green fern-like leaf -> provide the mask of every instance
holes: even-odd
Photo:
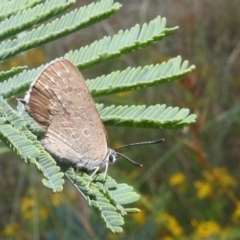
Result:
[[[154,85],[172,81],[178,79],[192,71],[195,67],[195,65],[188,67],[188,61],[182,62],[180,55],[179,57],[170,59],[168,62],[164,62],[160,64],[152,65],[143,67],[133,68],[128,67],[126,70],[114,72],[106,76],[105,75],[92,80],[87,80],[87,85],[90,90],[92,95],[96,97],[99,96],[104,95],[126,91],[133,90]]]
[[[19,130],[23,129],[26,125],[24,120],[18,115],[16,111],[12,109],[6,101],[1,97],[0,98],[0,105],[1,115],[7,119],[7,121],[9,121],[13,127]]]
[[[53,0],[49,1],[44,2],[46,3],[36,5],[32,8],[25,9],[24,11],[19,11],[15,14],[1,22],[0,23],[0,39],[3,40],[20,32],[42,22],[43,21],[45,21],[53,16],[53,14],[55,15],[62,12],[72,5],[75,1],[73,0],[69,1],[63,0]]]
[[[12,1],[7,1],[9,2],[4,1],[4,5],[3,3],[1,6],[0,20],[5,19],[10,16],[15,14],[19,11],[21,11],[29,8],[34,6],[39,3],[43,2],[45,0],[31,0],[33,1],[25,0],[10,0]],[[0,1],[2,2],[2,0]]]
[[[0,84],[0,96],[1,96],[5,99],[12,98],[20,94],[25,92],[28,88],[30,84],[37,76],[43,68],[45,66],[41,66],[36,69],[30,70],[25,70],[20,74],[18,76],[14,76],[11,78],[1,83]]]
[[[120,8],[120,4],[113,4],[112,0],[102,0],[102,1],[88,5],[87,7],[83,7],[75,10],[65,15],[59,19],[56,19],[50,23],[42,25],[37,28],[30,31],[25,35],[16,39],[3,42],[0,45],[0,60],[6,59],[21,52],[28,50],[34,47],[39,46],[48,42],[59,38],[69,34],[87,26],[103,19],[110,16]]]
[[[42,171],[46,179],[43,180],[44,185],[50,188],[55,192],[62,191],[62,186],[64,181],[62,178],[64,174],[60,172],[60,167],[56,165],[55,160],[46,152],[37,139],[37,137],[27,130],[25,121],[0,97],[1,118],[2,117],[6,118],[5,122],[8,121],[12,124],[4,124],[0,125],[0,137],[1,141],[7,145],[13,152],[21,158],[28,162],[34,163],[40,171]]]
[[[17,66],[19,67],[14,67],[7,71],[1,71],[0,74],[0,82],[2,82],[11,77],[20,73],[28,67],[24,66]]]
[[[102,217],[106,224],[106,226],[114,232],[123,232],[122,226],[124,223],[123,215],[127,214],[128,210],[123,207],[122,205],[131,203],[136,201],[139,199],[139,195],[132,191],[134,189],[126,184],[117,184],[113,179],[108,176],[104,184],[102,183],[103,179],[103,174],[98,174],[88,187],[90,179],[89,175],[82,172],[77,174],[75,174],[72,168],[69,168],[64,172],[67,177],[73,184],[76,188],[88,202],[90,206],[92,206],[100,212]],[[134,212],[138,212],[138,209],[130,209]]]
[[[26,137],[22,135],[20,131],[14,128],[9,124],[1,124],[0,127],[0,138],[3,143],[10,147],[10,148],[14,153],[27,162],[33,162],[34,164],[34,159],[39,156],[39,151],[33,146],[31,141],[29,141]]]
[[[171,28],[165,28],[166,23],[166,19],[159,16],[155,19],[151,21],[147,24],[145,23],[141,29],[139,24],[136,25],[129,30],[124,31],[120,30],[117,34],[112,37],[105,37],[102,39],[91,44],[91,45],[83,47],[78,50],[72,51],[64,56],[74,63],[81,69],[83,69],[93,65],[119,56],[147,46],[164,38],[175,31],[179,27]]]
[[[103,109],[103,105],[98,105],[97,107],[101,117],[105,124],[110,125],[138,127],[164,128],[181,128],[190,124],[194,123],[197,115],[193,114],[189,115],[189,109],[181,109],[180,111],[178,107],[172,108],[174,107],[166,107],[165,103],[164,105],[157,104],[158,105],[146,107],[145,105],[139,106],[114,106],[114,105],[104,108]]]
[[[22,130],[26,130],[25,124],[24,122],[10,106],[1,98],[0,99],[0,114],[2,118],[0,119],[5,120],[0,126],[0,135],[1,141],[7,145],[14,153],[27,162],[35,162],[35,158],[39,156],[39,152],[37,148],[35,148],[32,141],[27,138],[23,133],[22,135]],[[7,121],[11,122],[11,124],[7,123]],[[34,136],[35,141],[36,140],[36,136]]]

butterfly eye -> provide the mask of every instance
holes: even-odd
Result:
[[[111,156],[110,154],[108,159],[110,163],[113,163],[116,159],[113,155],[112,153]]]

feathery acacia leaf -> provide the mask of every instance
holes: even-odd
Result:
[[[39,156],[39,152],[38,149],[33,146],[32,142],[23,135],[22,135],[20,131],[14,128],[9,124],[3,124],[1,125],[0,126],[0,140],[7,146],[18,156],[23,159],[27,162],[31,162],[34,163],[35,161],[34,159]]]
[[[2,82],[11,77],[13,77],[13,76],[18,74],[25,70],[28,67],[24,66],[17,66],[19,67],[14,67],[7,71],[1,71],[0,74],[0,82]]]
[[[91,45],[80,48],[79,50],[71,51],[64,56],[77,65],[80,69],[84,69],[94,64],[101,63],[105,61],[136,50],[147,46],[164,38],[175,31],[179,27],[171,28],[165,28],[166,23],[166,19],[159,16],[148,24],[144,24],[141,29],[139,24],[136,25],[129,30],[124,31],[120,30],[117,34],[112,37],[107,36],[98,41],[93,42]]]
[[[29,70],[25,70],[17,76],[13,76],[13,77],[1,83],[0,81],[0,96],[1,96],[6,99],[8,98],[12,98],[26,91],[31,83],[38,75],[43,68],[45,66],[43,65],[35,69]]]
[[[159,64],[135,68],[128,67],[126,70],[114,72],[108,75],[104,75],[91,80],[86,81],[89,89],[94,97],[115,93],[147,87],[163,83],[172,81],[178,79],[192,71],[196,67],[193,65],[188,68],[188,61],[184,61],[183,64],[180,55],[179,57],[171,59],[166,63],[166,62]]]
[[[197,115],[193,114],[189,115],[189,109],[179,109],[178,107],[172,108],[174,107],[168,107],[164,104],[160,105],[160,104],[153,106],[146,107],[145,105],[135,106],[134,105],[128,106],[114,106],[114,105],[104,108],[102,104],[98,104],[97,108],[101,117],[101,118],[106,125],[125,126],[145,127],[152,128],[164,128],[168,129],[175,128],[181,128],[190,124],[194,123]]]
[[[23,133],[22,135],[22,130],[26,129],[24,121],[17,114],[0,96],[0,115],[6,119],[5,124],[1,124],[0,127],[0,137],[1,141],[5,143],[15,154],[26,161],[30,160],[31,162],[35,162],[34,158],[38,157],[39,153],[38,149],[34,146],[32,141],[27,138]],[[33,137],[36,141],[36,136],[32,135],[35,137]],[[11,124],[6,123],[6,121],[10,122]]]
[[[1,7],[0,20],[4,19],[10,16],[15,14],[19,11],[21,11],[29,8],[34,6],[39,3],[43,2],[43,0],[31,0],[33,1],[25,0],[12,0],[10,1],[4,3],[6,4],[1,5]]]
[[[53,192],[60,192],[63,190],[63,186],[64,182],[65,182],[63,178],[64,174],[61,171],[60,167],[56,165],[56,163],[54,159],[42,148],[42,150],[40,153],[40,155],[36,164],[39,170],[42,171],[45,177],[42,181],[45,186],[53,190]]]
[[[32,8],[26,9],[15,14],[1,22],[0,23],[0,40],[3,40],[20,32],[31,27],[36,24],[38,24],[50,18],[54,15],[56,15],[62,12],[72,5],[75,1],[73,0],[65,1],[67,0],[52,0],[50,1],[46,1],[45,3],[39,4],[37,5]]]
[[[139,199],[139,195],[137,193],[133,192],[133,188],[125,184],[117,184],[113,179],[108,176],[104,185],[102,182],[104,174],[97,174],[94,179],[91,183],[89,187],[87,185],[91,180],[88,174],[82,172],[75,174],[72,168],[69,168],[64,171],[67,177],[73,184],[76,188],[88,202],[90,206],[92,206],[100,212],[102,217],[106,224],[106,226],[114,232],[123,232],[122,226],[124,223],[123,215],[127,214],[128,210],[123,207],[122,205],[131,203],[136,201]],[[130,209],[134,212],[139,212],[139,209]],[[119,199],[117,195],[121,192],[121,196]]]
[[[46,43],[69,34],[110,16],[119,9],[121,5],[117,3],[113,4],[112,0],[101,0],[100,2],[89,4],[89,5],[73,11],[63,16],[59,19],[55,19],[55,20],[45,25],[41,25],[37,28],[30,31],[23,36],[13,40],[9,40],[5,41],[0,44],[0,49],[3,49],[0,52],[0,60],[6,59],[21,52],[28,50],[34,47],[39,46]]]
[[[42,180],[44,184],[55,192],[62,191],[63,187],[62,186],[64,182],[62,178],[64,174],[60,172],[60,167],[56,166],[56,162],[44,149],[37,139],[37,137],[30,132],[26,127],[26,123],[0,96],[0,104],[1,110],[0,115],[12,124],[4,124],[0,125],[0,139],[15,153],[21,158],[29,162],[36,164],[39,170],[42,171],[46,179]]]
[[[11,106],[1,97],[0,98],[0,107],[1,115],[6,118],[8,122],[10,122],[13,127],[20,130],[24,128],[26,125],[25,121],[19,116],[15,110],[13,110]]]

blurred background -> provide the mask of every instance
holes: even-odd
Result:
[[[112,17],[62,39],[25,53],[2,64],[7,69],[14,66],[25,65],[33,68],[63,55],[71,50],[77,49],[103,37],[131,27],[138,23],[142,24],[150,21],[159,15],[167,18],[167,28],[179,26],[179,30],[160,42],[135,52],[82,71],[86,80],[124,68],[160,63],[178,55],[198,67],[192,73],[174,82],[135,91],[112,95],[95,99],[96,102],[102,102],[106,105],[116,104],[165,104],[189,109],[198,116],[195,124],[180,130],[123,128],[119,127],[107,127],[110,147],[114,148],[120,145],[134,142],[154,140],[165,137],[165,142],[158,145],[133,147],[121,150],[125,155],[144,165],[141,169],[124,160],[119,160],[107,173],[120,183],[125,182],[133,187],[141,196],[140,200],[131,206],[141,208],[141,213],[125,216],[124,232],[120,234],[110,233],[99,215],[91,209],[74,188],[66,181],[63,193],[54,194],[42,185],[42,174],[38,172],[35,166],[28,166],[11,154],[5,148],[1,148],[0,187],[0,239],[147,239],[171,240],[176,239],[240,239],[240,170],[240,103],[239,99],[240,85],[240,13],[238,0],[199,1],[195,0],[119,0],[123,7]],[[86,5],[89,1],[78,1],[74,7]]]

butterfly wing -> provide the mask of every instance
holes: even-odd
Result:
[[[105,133],[105,129],[99,115],[92,97],[80,72],[69,60],[62,58],[52,62],[42,71],[37,79],[31,86],[31,88],[24,98],[26,109],[30,114],[46,132],[44,139],[42,141],[43,146],[53,155],[59,159],[66,162],[77,163],[81,161],[103,160],[106,156],[108,150],[107,145],[107,138]]]

